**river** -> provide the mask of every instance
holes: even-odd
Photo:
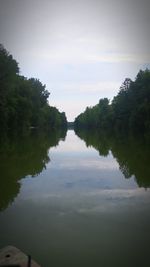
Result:
[[[72,130],[68,130],[66,137],[61,138],[40,136],[29,138],[8,144],[1,149],[0,162],[0,193],[0,247],[14,245],[33,257],[43,267],[126,267],[149,267],[150,219],[150,179],[149,148],[140,144],[133,146],[127,143],[121,144],[104,140],[95,141],[94,136],[84,139],[79,138]]]

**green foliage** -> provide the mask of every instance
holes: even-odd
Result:
[[[130,79],[126,78],[121,87],[117,96],[116,95],[110,105],[108,98],[101,99],[97,105],[91,108],[86,108],[85,112],[81,113],[75,120],[75,129],[82,128],[86,128],[88,129],[95,128],[99,130],[105,130],[113,132],[121,133],[125,134],[130,133],[146,134],[150,132],[150,70],[146,69],[145,71],[140,70],[134,82]]]
[[[80,128],[85,128],[89,129],[94,128],[103,129],[107,129],[111,123],[111,115],[110,117],[111,112],[111,108],[109,104],[109,100],[106,98],[102,99],[101,99],[97,105],[93,107],[89,108],[87,107],[84,113],[81,113],[75,120],[75,128],[82,127]]]
[[[46,128],[55,129],[59,127],[67,127],[67,122],[66,118],[65,113],[61,113],[54,107],[49,107],[48,100],[50,93],[46,90],[46,86],[44,85],[37,79],[32,78],[28,79],[25,77],[19,75],[19,71],[18,64],[2,45],[0,45],[0,119],[1,133],[11,131],[18,131],[23,132],[30,128]]]

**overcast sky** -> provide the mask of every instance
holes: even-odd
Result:
[[[18,61],[21,74],[29,78],[32,77],[39,78],[47,87],[51,94],[49,99],[50,105],[54,105],[61,111],[65,111],[69,121],[71,121],[88,106],[96,105],[100,98],[107,97],[111,99],[116,95],[122,82],[127,77],[134,79],[140,69],[144,69],[150,66],[150,0],[0,0],[0,41],[5,47],[14,57]]]

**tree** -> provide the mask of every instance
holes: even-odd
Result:
[[[31,127],[42,128],[48,128],[67,127],[67,122],[65,114],[60,112],[54,107],[50,107],[48,103],[48,99],[50,94],[46,89],[46,85],[42,84],[39,79],[32,78],[28,79],[25,77],[19,75],[19,71],[18,64],[2,45],[0,45],[0,121],[1,131],[6,132],[11,130],[16,131],[23,132]]]
[[[87,107],[85,111],[78,116],[75,120],[75,129],[79,128],[96,129],[100,131],[114,131],[115,133],[130,134],[128,133],[136,134],[138,133],[143,134],[150,133],[150,70],[146,69],[145,71],[140,70],[134,82],[130,78],[126,78],[121,86],[117,96],[114,97],[110,105],[108,98],[100,99],[98,104],[91,108]]]

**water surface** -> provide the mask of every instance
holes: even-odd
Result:
[[[1,151],[1,161],[0,165],[1,171],[0,184],[1,188],[0,238],[0,247],[11,244],[16,246],[29,254],[44,267],[72,267],[76,266],[80,267],[89,266],[118,267],[123,266],[128,267],[149,266],[150,219],[150,167],[148,163],[149,149],[146,147],[120,143],[102,139],[91,136],[82,140],[71,130],[67,132],[66,140],[58,137],[50,137],[41,136],[29,138],[12,144]]]

